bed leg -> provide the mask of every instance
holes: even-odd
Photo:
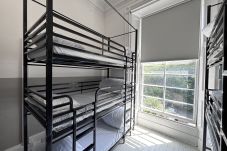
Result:
[[[28,109],[24,108],[24,117],[23,121],[24,125],[24,151],[28,151],[28,136],[27,123],[27,110]]]
[[[72,142],[73,147],[73,151],[76,151],[76,128],[77,130],[76,121],[76,111],[74,111],[73,114],[73,144]]]

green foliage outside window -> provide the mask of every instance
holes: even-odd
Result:
[[[144,98],[143,102],[144,100],[144,105],[148,107],[150,107],[154,109],[163,110],[163,101],[160,100],[156,98],[148,97],[144,97]]]

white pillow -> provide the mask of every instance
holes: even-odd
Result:
[[[120,129],[123,127],[124,121],[124,107],[119,107],[121,108],[117,109],[103,117],[102,119],[104,122],[105,123],[110,126],[115,128]]]
[[[105,91],[110,92],[118,90],[123,90],[124,82],[124,80],[123,79],[111,78],[108,78],[104,79],[100,82],[99,87],[100,88],[111,87],[110,89],[106,89]]]
[[[213,21],[209,23],[206,27],[203,28],[202,32],[206,37],[210,37],[213,29],[214,28],[215,20],[215,18]]]

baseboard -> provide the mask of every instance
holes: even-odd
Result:
[[[12,147],[5,150],[6,151],[23,151],[23,145],[19,144],[17,145]]]
[[[43,139],[45,139],[44,135],[45,137],[45,132],[41,132],[39,133],[38,133],[34,135],[29,137],[29,141],[31,145],[31,143],[36,143],[44,141]],[[11,147],[5,150],[6,151],[23,151],[23,145],[22,144],[18,144],[18,145]],[[29,144],[28,148],[32,147],[30,145]]]

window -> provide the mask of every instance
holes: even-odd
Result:
[[[142,110],[146,112],[155,113],[162,113],[159,115],[163,115],[169,117],[174,117],[175,120],[184,120],[193,122],[195,118],[195,114],[196,104],[195,100],[196,78],[196,60],[184,60],[182,61],[171,61],[161,62],[143,63],[143,68],[142,91]]]

